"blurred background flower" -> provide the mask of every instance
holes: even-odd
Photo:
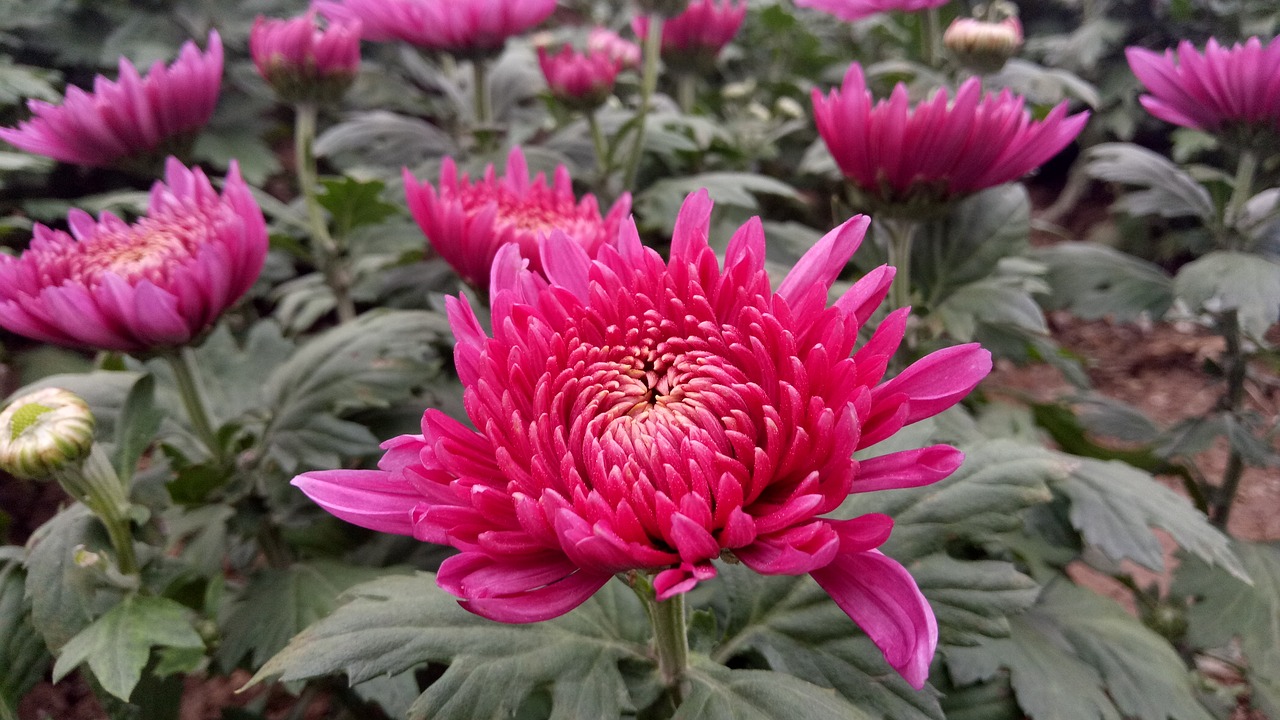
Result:
[[[316,0],[311,6],[330,20],[337,22],[361,22],[363,38],[374,41],[402,41],[424,49],[440,50],[463,56],[481,56],[494,54],[502,48],[508,38],[528,31],[548,18],[555,9],[557,0]]]
[[[317,27],[315,10],[301,16],[289,19],[256,18],[249,39],[250,53],[258,71],[285,102],[329,102],[338,99],[351,84],[359,70],[361,29],[361,22],[330,22],[325,28]]]

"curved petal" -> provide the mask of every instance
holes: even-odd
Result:
[[[992,369],[991,353],[975,343],[970,343],[935,351],[906,368],[903,372],[873,390],[873,402],[900,393],[908,397],[908,409],[904,425],[935,415],[952,406],[968,394]]]
[[[294,478],[291,483],[331,514],[350,523],[376,531],[413,536],[412,512],[423,499],[410,484],[395,479],[391,473],[367,470],[331,470],[304,473]]]

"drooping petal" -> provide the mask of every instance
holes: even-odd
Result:
[[[422,499],[412,486],[396,480],[387,472],[363,470],[331,470],[304,473],[294,478],[291,483],[331,514],[353,524],[381,532],[404,535],[413,535],[412,512]]]

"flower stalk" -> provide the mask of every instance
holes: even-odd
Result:
[[[652,601],[650,617],[654,628],[655,638],[655,647],[660,675],[663,682],[669,690],[677,707],[683,700],[683,689],[684,675],[689,665],[689,651],[685,605],[683,594],[677,594],[665,601]]]
[[[892,308],[896,310],[910,305],[911,291],[911,257],[916,225],[913,221],[904,219],[889,219],[884,222],[888,232],[887,252],[889,265],[895,268],[896,274],[891,288],[889,301]]]
[[[221,446],[201,391],[197,378],[194,355],[188,347],[180,350],[164,353],[162,357],[167,361],[171,368],[185,409],[195,434],[206,447],[213,458],[220,461],[223,455]]]
[[[635,120],[635,138],[625,168],[623,178],[623,190],[633,188],[644,147],[647,117],[651,109],[653,95],[656,90],[660,67],[661,42],[664,19],[661,15],[650,15],[647,31],[642,48],[643,59],[640,103]]]
[[[327,283],[334,294],[338,317],[341,322],[351,321],[356,316],[354,304],[350,292],[350,282],[341,260],[342,250],[338,243],[331,235],[318,198],[319,190],[317,164],[314,152],[314,144],[317,132],[318,107],[313,103],[303,102],[295,105],[295,143],[296,169],[300,191],[303,196],[312,243],[314,262],[324,275]]]
[[[124,576],[138,575],[139,569],[134,550],[129,512],[130,504],[118,475],[103,450],[95,445],[82,464],[67,466],[54,472],[53,476],[65,490],[89,508],[105,527],[109,540],[116,555],[117,568]]]

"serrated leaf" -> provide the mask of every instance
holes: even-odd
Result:
[[[400,673],[425,662],[449,663],[449,668],[415,703],[409,716],[441,720],[488,717],[514,712],[536,689],[550,688],[555,707],[589,707],[597,712],[589,717],[618,717],[626,707],[624,680],[617,666],[620,661],[648,664],[648,622],[637,598],[618,582],[609,584],[576,610],[559,619],[530,625],[508,625],[487,620],[464,611],[453,597],[438,589],[432,574],[420,573],[413,576],[387,577],[352,588],[346,595],[352,600],[293,639],[286,648],[264,665],[253,681],[276,675],[286,682],[342,672],[355,684],[383,675]]]
[[[1190,642],[1201,648],[1215,648],[1224,646],[1237,637],[1250,665],[1249,680],[1257,695],[1268,708],[1268,713],[1274,716],[1280,713],[1280,657],[1276,657],[1280,642],[1280,543],[1254,543],[1236,540],[1233,547],[1252,582],[1252,586],[1196,558],[1183,558],[1174,580],[1170,594],[1190,597],[1194,601],[1188,612]]]
[[[294,349],[294,343],[284,337],[278,324],[270,321],[263,321],[255,324],[249,331],[241,346],[225,323],[218,325],[195,352],[202,377],[206,380],[202,385],[209,410],[220,424],[238,417],[251,410],[263,406],[262,388],[256,380],[267,376],[288,359]]]
[[[25,565],[28,572],[25,591],[28,599],[32,601],[32,622],[50,648],[56,651],[89,624],[91,617],[92,588],[74,563],[74,549],[79,545],[99,546],[104,543],[99,525],[87,508],[77,503],[62,511],[36,530],[30,542],[31,549]]]
[[[1010,563],[998,561],[962,561],[940,554],[927,557],[908,568],[936,614],[940,632],[940,643],[944,645],[973,645],[985,637],[1001,637],[1009,634],[1008,616],[1016,614],[1033,605],[1041,589],[1033,579],[1021,573]]]
[[[457,153],[456,145],[446,132],[422,120],[382,110],[353,114],[346,120],[327,129],[316,141],[315,152],[320,157],[349,154],[356,156],[363,162],[397,168],[405,166],[414,167],[433,158]]]
[[[1021,184],[1012,183],[985,190],[963,200],[950,213],[941,237],[926,233],[928,225],[915,240],[920,252],[914,253],[912,267],[914,277],[927,288],[926,296],[943,299],[959,288],[987,277],[995,271],[1000,260],[1017,254],[1026,248],[1030,225],[1030,203],[1025,189]]]
[[[1192,216],[1211,223],[1216,215],[1214,203],[1208,191],[1183,170],[1158,153],[1136,145],[1125,143],[1102,143],[1089,150],[1087,170],[1095,178],[1144,188],[1127,192],[1116,204],[1119,209],[1133,216],[1158,215],[1170,218]]]
[[[1166,272],[1158,266],[1102,245],[1073,241],[1031,251],[1031,257],[1045,264],[1047,271],[1046,278],[1051,291],[1044,304],[1050,309],[1068,309],[1085,319],[1096,319],[1111,316],[1123,321],[1135,320],[1145,315],[1157,319],[1162,317],[1173,302],[1173,284]]]
[[[1280,317],[1280,264],[1260,255],[1230,251],[1215,251],[1183,266],[1174,279],[1174,294],[1194,310],[1217,313],[1234,309],[1238,315],[1241,328],[1250,336],[1260,338]]]
[[[1158,572],[1164,568],[1162,547],[1150,528],[1157,527],[1167,531],[1180,546],[1208,562],[1222,567],[1237,577],[1247,577],[1246,572],[1231,550],[1229,538],[1215,528],[1183,497],[1157,482],[1147,473],[1119,461],[1103,461],[1060,454],[1069,474],[1053,482],[1053,488],[1071,501],[1069,516],[1072,524],[1089,544],[1102,551],[1113,560],[1129,559]]]
[[[30,621],[31,601],[25,597],[25,575],[15,562],[0,562],[0,708],[16,709],[18,702],[26,692],[42,678],[52,660],[41,638]]]
[[[191,611],[179,603],[163,598],[131,595],[82,630],[63,647],[53,670],[53,678],[56,682],[82,663],[87,663],[104,690],[121,699],[127,701],[137,683],[154,647],[196,648],[203,647],[203,641],[191,624]]]
[[[851,705],[833,691],[820,687],[783,673],[754,670],[734,670],[711,664],[697,664],[687,674],[691,690],[671,720],[776,720],[781,717],[790,720],[873,720],[871,716]]]
[[[356,227],[375,224],[399,212],[399,208],[382,200],[380,196],[387,185],[380,181],[361,181],[345,176],[338,179],[325,179],[320,182],[325,191],[319,194],[317,200],[331,214],[335,237],[346,238]]]
[[[332,612],[338,604],[339,594],[351,587],[387,574],[386,570],[348,566],[339,563],[318,561],[313,563],[296,563],[284,569],[265,569],[253,575],[244,589],[230,605],[225,619],[220,624],[223,629],[223,640],[218,652],[219,661],[229,671],[248,656],[250,668],[260,667],[275,654],[284,648],[295,635]]]

